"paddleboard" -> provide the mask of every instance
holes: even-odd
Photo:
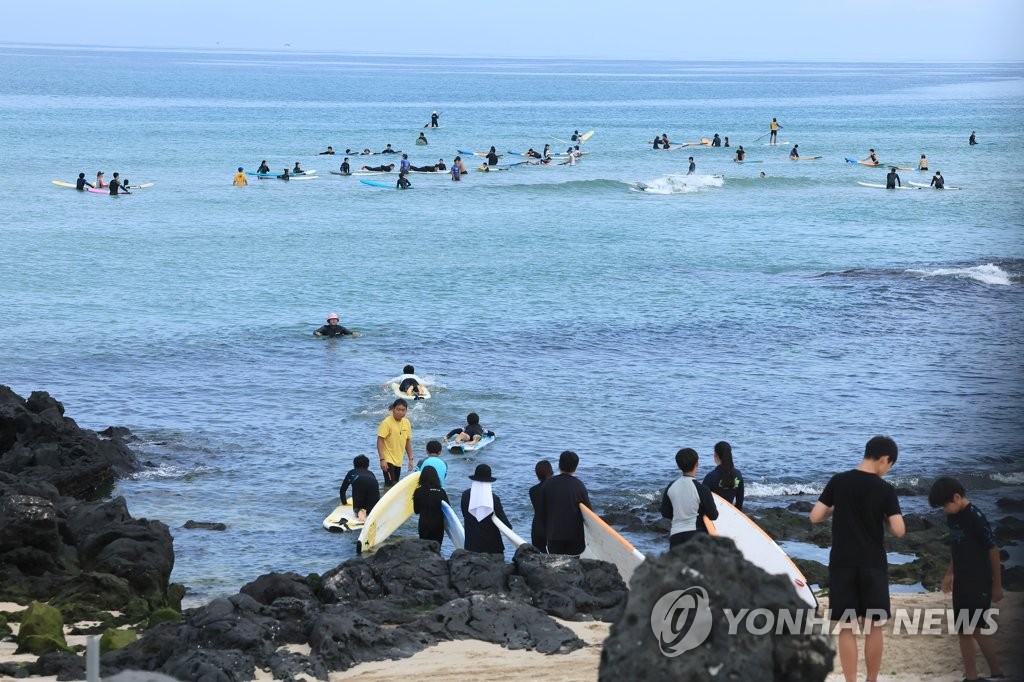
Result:
[[[419,482],[420,472],[410,472],[385,493],[368,515],[356,543],[357,553],[374,550],[413,515],[413,494]]]
[[[375,187],[386,188],[396,188],[396,185],[393,183],[387,183],[362,179],[360,179],[360,182],[367,185]]]
[[[389,384],[394,396],[411,400],[416,399],[429,399],[431,396],[429,389],[422,380],[417,379],[424,392],[422,396],[413,395],[411,396],[403,393],[399,391],[400,384],[396,382]]]
[[[628,587],[629,583],[634,571],[644,560],[644,555],[637,550],[633,546],[589,508],[581,503],[580,507],[583,519],[586,548],[580,557],[604,560],[614,564]]]
[[[908,184],[916,188],[927,189],[932,189],[932,186],[929,184],[913,182],[909,182]],[[962,187],[954,186],[950,186],[946,185],[942,190],[962,190]]]
[[[490,518],[501,534],[516,548],[524,544],[527,544],[525,540],[500,520],[496,515],[492,514]]]
[[[465,544],[465,533],[464,528],[456,513],[448,502],[442,501],[442,508],[445,524],[445,531],[455,547],[458,549],[463,549]]]
[[[713,522],[705,518],[705,524],[710,534],[732,539],[745,558],[768,573],[788,576],[799,597],[811,608],[817,608],[817,601],[805,577],[789,556],[752,520],[741,511],[720,496],[713,493],[719,514],[718,519]]]
[[[434,171],[424,171],[410,170],[407,174],[422,174],[429,175],[433,174],[440,175],[448,175],[450,171],[440,171],[442,170]]]
[[[361,529],[364,524],[358,521],[358,516],[353,508],[351,498],[349,498],[346,502],[337,506],[323,521],[323,527],[330,532],[347,532]]]
[[[857,184],[864,187],[882,189],[887,189],[886,184],[874,183],[862,182],[858,181]],[[920,189],[904,185],[903,186],[899,186],[893,189]]]
[[[481,449],[495,440],[495,436],[485,434],[480,440],[475,443],[456,443],[454,440],[446,441],[448,451],[453,454],[464,454],[468,452],[476,451]]]

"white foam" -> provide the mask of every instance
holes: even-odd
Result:
[[[991,478],[1002,483],[1011,484],[1019,484],[1024,483],[1024,472],[1013,472],[1009,473],[992,473]]]
[[[789,483],[775,482],[751,482],[747,480],[744,485],[746,497],[771,497],[805,495],[819,495],[824,488],[824,482],[812,482],[808,483],[796,482]]]
[[[952,277],[972,279],[984,284],[1008,286],[1012,284],[1009,273],[993,263],[966,268],[943,268],[932,270],[907,270],[907,272],[925,277]]]
[[[664,195],[699,192],[714,187],[720,187],[724,185],[724,177],[719,175],[681,175],[672,174],[662,176],[649,181],[629,183],[632,190],[646,193]]]

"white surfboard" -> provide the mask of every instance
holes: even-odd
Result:
[[[448,451],[453,454],[463,454],[481,449],[495,440],[496,436],[484,434],[476,443],[470,442],[456,443],[454,438],[450,441],[446,441]]]
[[[456,513],[449,503],[442,501],[442,508],[445,524],[445,531],[455,547],[458,549],[463,549],[465,545],[465,531],[463,526]]]
[[[346,502],[337,506],[323,521],[323,527],[330,532],[348,532],[362,529],[364,524],[358,521],[358,515],[353,509],[351,497]]]
[[[419,482],[420,472],[411,472],[385,493],[368,515],[357,542],[357,553],[374,550],[413,515],[413,494]]]
[[[628,587],[634,571],[644,560],[644,555],[605,522],[589,508],[581,503],[580,508],[583,518],[586,548],[580,557],[604,560],[614,564]]]
[[[880,189],[887,189],[885,184],[878,183],[874,183],[858,181],[857,184],[864,187]],[[898,186],[892,189],[918,189],[905,185],[901,186]]]
[[[429,399],[431,396],[429,389],[425,381],[421,378],[414,374],[403,374],[391,380],[390,385],[391,390],[396,397],[404,398],[410,400],[417,398],[415,390],[412,396],[402,393],[399,389],[401,381],[407,378],[415,379],[419,385],[423,388],[423,395],[418,399]]]
[[[913,182],[912,181],[907,184],[917,188],[927,189],[931,189],[933,187],[929,184]],[[947,190],[961,190],[961,187],[947,185],[942,189]]]
[[[500,520],[496,515],[492,514],[490,518],[501,534],[516,548],[526,543],[526,541],[514,531]]]
[[[732,539],[740,551],[747,560],[771,574],[779,574],[788,576],[799,597],[809,606],[813,608],[817,606],[817,601],[805,577],[789,556],[752,520],[741,511],[718,495],[714,494],[715,501],[719,514],[718,520],[712,521],[705,518],[705,524],[710,534]]]

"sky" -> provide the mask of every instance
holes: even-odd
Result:
[[[5,2],[0,43],[306,51],[415,55],[701,60],[976,61],[1024,60],[1024,0],[767,0],[649,0],[638,5],[622,0],[514,0],[500,3],[489,0],[436,0],[432,2],[354,2],[350,0],[197,0],[114,2],[51,0],[45,3]]]

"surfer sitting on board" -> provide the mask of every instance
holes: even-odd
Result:
[[[365,522],[366,515],[372,510],[380,498],[379,484],[374,474],[369,469],[369,458],[364,455],[358,455],[353,460],[353,467],[346,475],[338,493],[343,505],[347,502],[346,494],[350,486],[352,490],[352,502],[353,512],[357,514],[359,522]]]
[[[349,160],[349,157],[346,156],[343,161],[339,168],[339,172],[344,175],[351,175],[351,168]]]
[[[95,188],[102,188],[107,186],[107,183],[103,180],[104,172],[99,170],[96,175],[96,181]]]
[[[314,331],[314,336],[322,337],[330,337],[349,336],[358,337],[357,333],[344,327],[339,324],[339,317],[337,313],[331,312],[326,319],[326,324]]]
[[[491,484],[496,481],[492,474],[490,466],[486,464],[478,464],[473,475],[468,477],[472,482],[471,487],[462,493],[460,505],[464,520],[465,532],[465,549],[470,551],[504,555],[504,547],[500,530],[489,520],[492,514],[508,527],[513,528],[503,510],[500,498],[493,494]]]
[[[384,383],[381,387],[386,387],[393,383],[398,383],[398,391],[404,395],[418,399],[425,395],[426,389],[420,382],[419,378],[415,374],[414,365],[408,364],[403,367],[403,374]]]
[[[738,509],[742,510],[744,497],[744,486],[742,476],[739,470],[734,467],[731,445],[725,441],[720,441],[714,445],[714,459],[716,466],[703,480],[703,484],[711,491],[732,504]]]
[[[449,502],[448,497],[441,484],[437,471],[432,467],[427,467],[421,471],[418,485],[413,494],[413,512],[419,515],[418,528],[419,539],[433,540],[440,545],[443,541],[445,524],[442,502]]]
[[[718,511],[710,490],[706,486],[695,479],[698,467],[698,454],[692,448],[683,448],[676,453],[676,464],[682,472],[682,476],[669,485],[664,491],[661,506],[662,517],[672,520],[670,535],[670,548],[683,544],[700,531],[704,531],[703,522],[698,524],[699,518],[705,516],[713,521],[718,518]]]
[[[453,429],[444,437],[446,441],[453,438],[456,444],[475,443],[479,442],[484,435],[493,436],[494,432],[484,429],[480,424],[480,419],[478,413],[472,412],[467,415],[467,422],[466,426]]]
[[[394,168],[394,164],[388,164],[386,165],[373,166],[363,165],[360,169],[373,172],[391,172]]]
[[[790,160],[799,160],[800,156],[798,148],[798,144],[795,144],[789,155]]]
[[[872,165],[879,165],[880,162],[874,149],[869,149],[869,156],[862,160],[862,163],[868,163]]]

